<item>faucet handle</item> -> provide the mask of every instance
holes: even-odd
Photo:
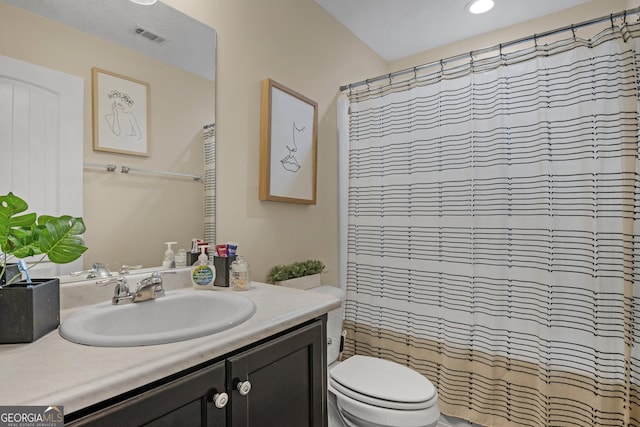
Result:
[[[143,287],[150,286],[154,285],[162,287],[163,283],[163,281],[162,277],[158,271],[154,271],[149,277],[142,279],[139,283],[138,287]]]
[[[161,275],[158,271],[151,273],[151,276],[141,280],[136,287],[135,293],[134,303],[137,298],[140,301],[145,301],[149,299],[153,299],[164,296],[165,292],[163,286],[163,280]]]
[[[154,294],[155,292],[155,297],[161,297],[165,295],[165,291],[163,285],[163,279],[161,275],[158,271],[154,271],[156,272],[153,272],[150,278],[152,284],[156,286],[155,287]]]
[[[130,274],[131,270],[137,269],[141,269],[143,267],[140,263],[139,265],[122,265],[120,268],[118,273],[121,275]]]
[[[105,286],[111,284],[116,284],[112,300],[112,303],[117,305],[118,304],[131,302],[132,298],[132,294],[131,294],[127,283],[127,279],[122,276],[96,281],[96,286]]]
[[[127,286],[127,280],[126,278],[122,276],[117,276],[119,277],[113,277],[102,280],[100,280],[96,281],[96,285],[101,287],[112,284],[124,285]]]

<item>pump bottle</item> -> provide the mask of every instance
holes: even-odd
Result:
[[[194,289],[206,289],[210,290],[214,289],[214,284],[216,273],[214,265],[210,262],[205,250],[210,246],[204,245],[200,247],[201,253],[191,270],[191,279]]]
[[[171,245],[176,244],[178,243],[176,242],[166,242],[164,243],[168,246],[164,254],[164,257],[162,265],[163,268],[174,268],[176,267],[175,262],[175,256],[174,252],[171,247]]]

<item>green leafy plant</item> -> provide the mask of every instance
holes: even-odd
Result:
[[[324,270],[325,266],[321,261],[315,260],[308,260],[306,261],[298,262],[286,265],[279,265],[272,267],[267,277],[267,282],[272,283],[291,279],[320,273]]]
[[[82,218],[65,215],[58,217],[43,215],[38,217],[36,213],[25,213],[28,208],[27,202],[10,192],[4,196],[0,196],[0,252],[5,255],[0,263],[0,278],[5,274],[7,257],[14,257],[19,259],[32,256],[43,255],[40,259],[29,267],[34,266],[48,257],[50,261],[59,264],[69,263],[79,258],[87,249],[81,236],[85,232],[86,228]],[[10,280],[8,284],[20,278],[19,274]]]

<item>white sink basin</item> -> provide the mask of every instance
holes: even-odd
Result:
[[[165,296],[154,300],[123,305],[112,305],[110,301],[81,309],[73,313],[61,323],[59,332],[62,337],[70,341],[91,346],[116,347],[142,346],[168,343],[201,337],[229,329],[249,319],[255,312],[255,305],[251,300],[243,296],[223,291],[168,291]]]

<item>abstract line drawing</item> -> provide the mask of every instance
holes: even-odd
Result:
[[[316,205],[317,155],[317,134],[318,108],[316,102],[270,79],[264,79],[262,83],[260,149],[260,176],[259,199],[263,200],[312,205]]]
[[[307,127],[303,126],[299,129],[294,122],[292,125],[292,146],[287,145],[285,146],[289,153],[282,159],[280,161],[284,169],[297,174],[301,167],[296,158],[294,154],[298,151],[298,147],[296,141],[296,137],[297,133],[303,133]]]
[[[93,150],[142,156],[149,156],[150,134],[150,83],[105,70],[94,67],[92,71],[92,100]]]
[[[136,103],[126,92],[115,90],[111,90],[107,96],[113,100],[110,113],[105,114],[105,118],[112,132],[115,136],[130,137],[134,137],[139,140],[143,137],[137,120],[135,114],[131,111],[131,107]]]

